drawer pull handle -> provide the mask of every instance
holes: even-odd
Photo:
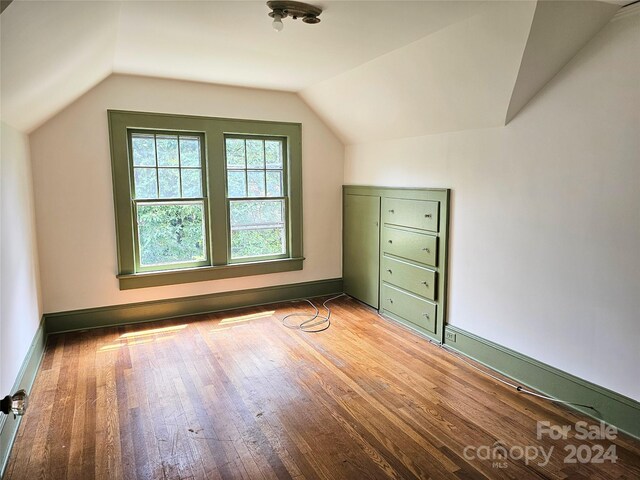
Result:
[[[391,269],[387,269],[388,273],[391,274],[392,274],[392,270]]]
[[[430,253],[430,249],[425,247],[426,248],[421,249],[427,253]]]
[[[424,287],[428,287],[429,286],[427,282],[426,281],[422,281],[424,282],[420,282],[424,285],[426,286]]]
[[[425,214],[425,218],[432,218],[432,214]]]
[[[393,243],[392,240],[388,240],[388,243],[391,244]]]
[[[423,315],[428,319],[430,318],[428,313],[424,313]]]
[[[388,302],[392,304],[393,304],[393,300],[392,299],[388,299]]]
[[[392,209],[388,210],[389,213],[393,214],[394,213],[394,209]]]

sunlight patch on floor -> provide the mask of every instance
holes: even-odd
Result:
[[[121,339],[125,339],[137,337],[147,336],[160,334],[173,333],[180,331],[184,329],[189,325],[184,324],[182,325],[173,326],[158,328],[150,329],[139,331],[126,333],[120,336]]]
[[[238,316],[225,318],[218,323],[221,325],[225,325],[254,320],[262,318],[267,318],[275,314],[275,310],[271,310],[273,311],[261,312],[253,314]]]

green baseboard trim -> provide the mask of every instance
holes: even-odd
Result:
[[[342,278],[332,279],[258,288],[254,289],[161,300],[45,314],[46,330],[48,334],[53,334],[79,330],[138,323],[226,310],[333,294],[343,292]]]
[[[445,345],[518,382],[551,397],[593,406],[597,411],[577,406],[568,406],[593,418],[605,421],[627,434],[640,439],[640,403],[632,399],[572,375],[502,346],[450,325],[445,325]]]
[[[7,394],[11,394],[20,389],[24,389],[30,394],[39,367],[43,357],[46,341],[45,322],[43,317],[33,339],[16,379],[11,392],[1,392],[2,396]],[[21,421],[21,417],[14,418],[12,414],[8,415],[0,414],[0,477],[1,479],[4,475],[10,453]]]

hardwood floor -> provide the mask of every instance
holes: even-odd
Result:
[[[314,335],[282,327],[281,318],[297,309],[311,310],[305,303],[283,304],[158,322],[51,336],[6,472],[6,479],[298,479],[527,478],[586,479],[640,478],[640,442],[620,434],[615,441],[585,441],[572,438],[557,441],[536,438],[536,421],[545,420],[558,425],[572,425],[581,420],[595,422],[549,402],[521,394],[488,377],[483,376],[459,359],[347,297],[334,301],[331,329]],[[614,444],[618,463],[563,463],[568,445],[587,445],[588,453]],[[528,462],[517,458],[526,446],[530,454],[555,448],[546,465],[541,456]],[[508,458],[480,459],[499,441],[508,451]]]

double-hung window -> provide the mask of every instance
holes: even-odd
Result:
[[[302,269],[301,140],[301,124],[114,111],[108,111],[109,116],[118,254],[118,276],[121,289],[136,288]]]
[[[249,137],[227,136],[225,140],[227,175],[227,192],[231,239],[230,246],[230,261],[242,261],[253,258],[281,258],[287,254],[286,190],[283,141],[278,139]]]
[[[135,241],[136,270],[141,272],[190,267],[204,266],[208,264],[209,254],[207,227],[207,208],[204,185],[202,145],[202,135],[190,133],[151,133],[131,130],[129,134],[131,163],[133,183],[132,201]]]

